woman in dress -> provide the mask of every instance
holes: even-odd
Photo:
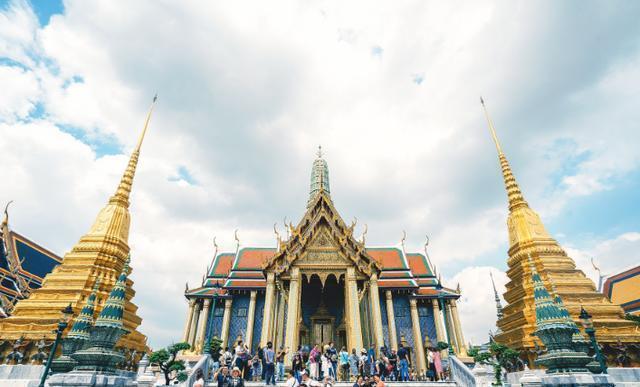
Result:
[[[358,376],[359,357],[356,352],[356,351],[355,347],[354,349],[353,347],[351,355],[349,357],[349,363],[351,380],[356,380]]]
[[[443,380],[444,378],[443,368],[442,365],[440,352],[434,349],[433,356],[434,367],[437,376],[437,380]]]

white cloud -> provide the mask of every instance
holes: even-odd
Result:
[[[497,162],[477,101],[479,93],[485,93],[514,169],[531,202],[544,201],[541,211],[559,215],[567,198],[616,186],[607,178],[637,169],[637,88],[624,82],[638,80],[637,60],[615,52],[600,54],[577,36],[550,40],[575,15],[550,18],[544,6],[504,4],[395,3],[391,5],[312,3],[211,3],[207,4],[136,2],[127,5],[127,12],[116,2],[66,1],[64,15],[56,16],[42,29],[27,2],[16,1],[0,14],[0,55],[20,63],[25,69],[0,65],[0,79],[9,86],[0,98],[0,158],[5,182],[0,200],[16,199],[11,222],[17,229],[58,252],[68,250],[86,230],[114,188],[127,161],[124,155],[104,156],[96,153],[96,143],[113,140],[127,152],[134,144],[151,96],[158,90],[160,98],[143,150],[133,194],[131,239],[136,297],[144,321],[142,329],[156,346],[177,338],[182,330],[184,303],[181,293],[186,281],[196,285],[210,257],[213,234],[224,249],[233,249],[233,229],[238,228],[245,245],[273,245],[272,224],[286,216],[295,221],[302,215],[306,201],[309,170],[317,144],[323,144],[330,167],[333,199],[346,220],[356,216],[369,226],[368,240],[375,245],[396,244],[406,228],[412,250],[419,250],[424,233],[431,235],[432,256],[445,275],[451,275],[451,265],[474,264],[506,243],[505,198]],[[598,38],[626,42],[634,35],[607,29],[608,24],[633,25],[620,10],[607,21],[589,24],[602,30]],[[485,340],[489,311],[479,325],[463,316],[463,324],[473,340]],[[475,269],[479,281],[487,266],[473,267],[457,275],[466,294]],[[592,156],[559,177],[554,175],[571,157],[586,152]],[[559,137],[573,141],[575,147],[548,156]],[[189,171],[197,185],[173,180],[180,166]],[[25,115],[40,103],[46,114],[34,120]],[[547,104],[567,104],[569,114],[555,114]],[[504,264],[507,252],[499,251],[488,265]],[[79,140],[61,131],[59,127],[76,129]],[[605,125],[614,138],[596,136]],[[460,310],[473,311],[475,301],[468,301]],[[562,121],[558,130],[538,129]],[[563,55],[547,55],[550,44]],[[372,55],[372,47],[381,47],[381,55]]]

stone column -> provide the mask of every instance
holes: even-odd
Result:
[[[417,308],[417,300],[414,298],[410,298],[410,309],[412,324],[414,340],[414,345],[416,356],[416,371],[420,374],[426,371],[426,365],[423,339],[420,326],[419,316]]]
[[[183,342],[188,342],[190,334],[195,308],[196,300],[194,299],[190,299],[188,300],[189,306],[189,310],[187,319],[185,323],[185,326],[182,339]]]
[[[285,303],[284,294],[280,292],[276,292],[278,293],[276,297],[278,301],[277,304],[278,305],[277,310],[276,317],[277,315],[275,327],[274,336],[276,342],[277,348],[285,345],[284,330],[284,325],[285,313],[284,315],[285,307]]]
[[[435,329],[436,329],[437,342],[447,342],[447,341],[442,320],[442,316],[440,313],[440,309],[438,304],[438,300],[434,298],[435,299],[431,299],[433,312]]]
[[[448,335],[449,339],[449,343],[452,348],[457,355],[459,353],[459,349],[457,339],[455,333],[450,305],[448,300],[445,300],[445,306],[446,314],[445,318],[446,328]]]
[[[195,351],[195,342],[197,330],[198,323],[201,307],[201,306],[196,300],[193,318],[189,334],[188,343],[189,343],[191,347],[191,351]]]
[[[457,304],[455,300],[450,301],[451,309],[451,313],[454,324],[454,329],[459,350],[459,355],[466,357],[467,355],[467,350],[463,335],[457,308]]]
[[[290,273],[290,281],[288,301],[285,346],[289,348],[291,355],[297,348],[297,344],[299,336],[299,311],[301,283],[301,276],[299,268],[293,267]],[[291,367],[291,356],[286,356],[286,365]]]
[[[221,337],[222,343],[221,345],[224,349],[228,344],[229,335],[231,316],[232,298],[225,299],[223,319],[221,331]]]
[[[392,293],[389,289],[386,292],[386,307],[388,324],[389,342],[391,349],[396,350],[398,349],[397,336],[395,318]]]
[[[275,274],[272,272],[267,272],[267,282],[265,294],[265,302],[263,312],[263,322],[261,332],[260,347],[264,346],[268,341],[272,339],[272,329],[273,323],[272,318],[274,310],[275,278]]]
[[[204,299],[203,302],[204,306],[200,316],[198,328],[198,340],[196,346],[196,352],[203,353],[205,342],[206,330],[208,322],[210,305],[211,305],[211,299]]]
[[[354,348],[358,351],[363,348],[362,332],[358,294],[356,274],[354,267],[348,267],[346,275],[346,285],[348,300],[347,298],[348,306],[349,322],[347,329],[349,347]]]
[[[373,273],[370,279],[370,284],[369,293],[370,297],[371,311],[373,322],[373,334],[376,344],[376,353],[380,356],[379,350],[384,344],[384,339],[382,327],[382,320],[381,313],[379,292],[378,283],[378,277],[376,273]]]
[[[256,301],[257,295],[257,291],[254,290],[250,292],[250,299],[247,316],[246,340],[246,343],[250,351],[252,348],[253,332],[254,328],[255,314]]]

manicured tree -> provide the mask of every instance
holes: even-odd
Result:
[[[157,365],[164,374],[166,385],[168,385],[174,378],[181,382],[187,380],[187,375],[184,371],[185,367],[183,360],[176,360],[177,353],[181,351],[190,349],[190,345],[186,342],[182,342],[171,345],[166,348],[152,353],[149,359],[150,364]],[[176,375],[173,379],[171,375],[175,371]]]
[[[214,336],[211,340],[210,342],[209,349],[211,357],[214,362],[218,362],[219,360],[220,355],[220,351],[222,347],[222,340],[216,336]]]

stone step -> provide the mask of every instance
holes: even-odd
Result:
[[[455,387],[458,385],[454,382],[450,381],[444,381],[442,382],[385,382],[387,387]],[[265,386],[263,382],[245,382],[245,387],[263,387]],[[352,387],[354,382],[338,382],[333,385],[333,387]],[[207,386],[215,387],[218,385],[214,383],[208,383]],[[278,387],[286,386],[284,385],[286,384],[282,382],[277,384]]]

